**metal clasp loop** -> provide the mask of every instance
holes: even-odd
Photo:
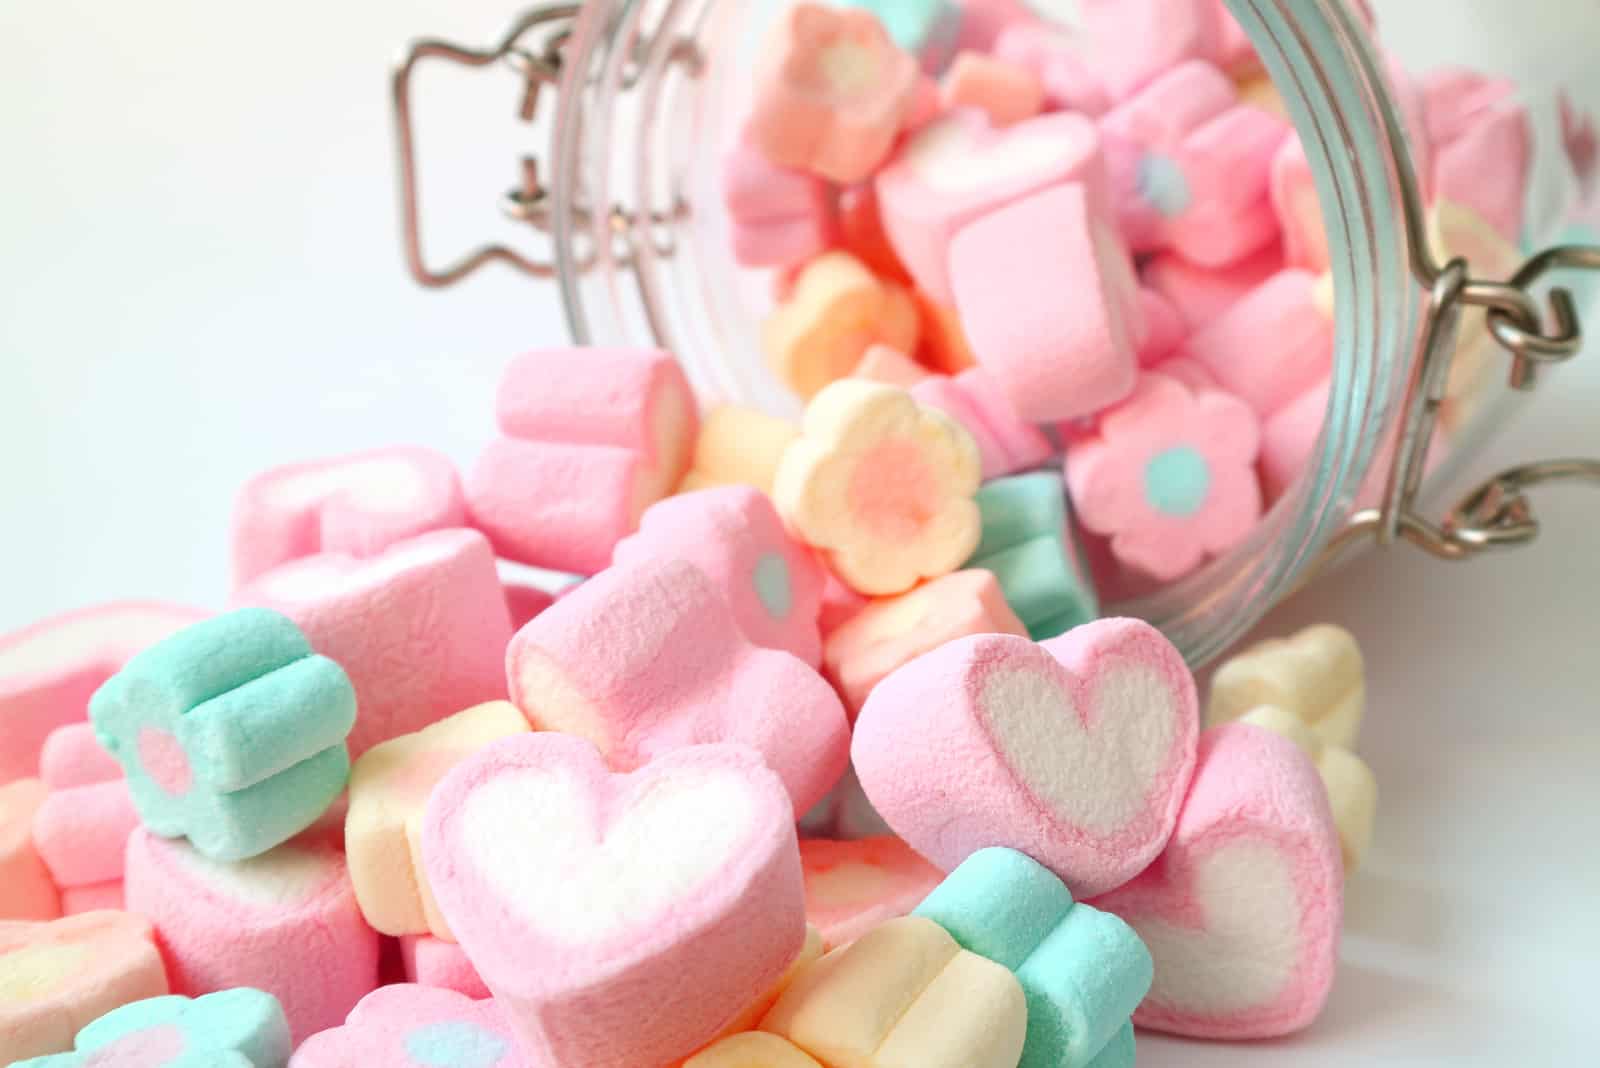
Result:
[[[424,60],[441,59],[475,69],[503,61],[523,76],[525,86],[518,114],[525,123],[535,120],[542,88],[559,84],[562,64],[561,50],[571,32],[571,23],[578,13],[578,4],[555,4],[534,9],[518,19],[496,47],[477,51],[438,39],[419,39],[408,48],[392,71],[391,92],[396,135],[404,249],[409,272],[422,286],[437,288],[451,285],[491,262],[504,262],[533,277],[552,278],[555,269],[548,263],[534,260],[507,246],[498,244],[482,246],[441,270],[430,267],[424,253],[411,90],[412,74]],[[504,196],[501,209],[512,218],[542,227],[548,222],[548,191],[543,185],[536,157],[522,158],[520,184]]]

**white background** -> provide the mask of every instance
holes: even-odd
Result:
[[[86,602],[138,595],[218,605],[225,594],[226,527],[232,491],[245,476],[271,463],[414,439],[468,460],[488,432],[492,382],[506,357],[565,337],[553,291],[500,271],[442,295],[414,289],[397,259],[385,66],[402,41],[424,31],[490,41],[514,8],[503,1],[407,0],[233,4],[180,0],[137,5],[57,0],[0,5],[0,538],[0,631]],[[1329,618],[1354,628],[1369,650],[1372,700],[1365,749],[1385,789],[1377,842],[1367,868],[1349,886],[1344,963],[1330,1010],[1306,1036],[1249,1049],[1145,1041],[1142,1065],[1596,1064],[1600,902],[1600,491],[1542,498],[1548,533],[1537,549],[1464,567],[1435,564],[1407,551],[1366,559],[1275,614],[1263,634]],[[443,74],[424,77],[423,133],[435,249],[451,253],[495,226],[491,198],[509,181],[514,132],[510,81]],[[1572,71],[1600,40],[1598,9],[1575,0],[1395,0],[1379,5],[1408,57],[1490,59],[1513,70]],[[1600,357],[1560,372],[1489,461],[1600,452]],[[1586,103],[1600,106],[1591,71]]]

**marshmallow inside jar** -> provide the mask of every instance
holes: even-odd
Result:
[[[1517,79],[1472,73],[1407,4],[1333,0],[1037,0],[969,5],[700,1],[658,5],[592,0],[576,18],[550,160],[557,267],[575,340],[595,345],[654,345],[677,354],[704,409],[756,409],[798,427],[819,383],[843,374],[875,375],[895,347],[903,382],[980,382],[989,404],[951,413],[984,449],[985,479],[1049,470],[1065,477],[1068,536],[1107,616],[1136,616],[1158,625],[1196,666],[1220,654],[1326,561],[1322,553],[1358,511],[1378,504],[1391,472],[1430,289],[1416,264],[1469,256],[1477,276],[1497,278],[1574,223],[1597,172],[1581,106],[1584,68],[1501,57]],[[1469,315],[1425,457],[1429,490],[1445,485],[1506,415],[1508,358]],[[849,323],[826,321],[844,305],[815,297],[816,262],[852,281]],[[1024,431],[1049,443],[1048,455],[987,449]],[[857,16],[881,9],[882,33],[865,31]],[[581,211],[594,203],[620,204],[621,215]]]

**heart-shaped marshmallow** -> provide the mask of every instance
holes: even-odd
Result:
[[[1137,620],[1113,619],[1087,624],[1043,644],[1008,635],[985,635],[953,642],[908,664],[879,684],[867,701],[857,722],[852,752],[855,769],[871,802],[898,835],[948,872],[979,849],[1000,844],[1027,854],[1052,869],[1080,899],[1121,885],[1148,865],[1170,838],[1193,767],[1198,714],[1194,680],[1178,651],[1155,629]]]
[[[424,857],[432,887],[451,928],[510,1018],[528,1056],[552,1068],[633,1068],[674,1063],[714,1039],[751,999],[782,976],[805,942],[804,893],[791,806],[782,783],[751,750],[733,746],[700,746],[669,753],[630,775],[612,774],[594,747],[579,738],[544,732],[496,743],[448,775],[430,799],[424,826]]]
[[[1140,1027],[1193,1037],[1238,1040],[1288,1035],[1312,1023],[1324,1005],[1334,977],[1342,908],[1343,873],[1338,839],[1325,790],[1310,759],[1292,741],[1249,724],[1227,724],[1202,735],[1194,779],[1170,844],[1157,862],[1130,884],[1092,903],[1125,919],[1147,944],[1155,963],[1154,984],[1133,1019]]]

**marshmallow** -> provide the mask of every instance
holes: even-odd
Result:
[[[1296,713],[1264,704],[1242,717],[1240,722],[1263,728],[1294,741],[1313,761],[1328,795],[1334,822],[1338,832],[1344,869],[1347,874],[1359,869],[1371,842],[1378,801],[1378,787],[1375,775],[1365,761],[1349,749],[1326,744]]]
[[[923,69],[929,73],[938,73],[949,62],[961,33],[964,13],[963,5],[955,0],[843,0],[835,6],[871,12],[881,21],[896,45],[906,52],[919,58]]]
[[[1328,236],[1324,226],[1320,200],[1313,173],[1302,142],[1296,135],[1286,140],[1272,161],[1270,176],[1270,197],[1282,231],[1287,265],[1317,274],[1327,271],[1331,261]]]
[[[354,684],[359,716],[347,742],[353,759],[383,740],[411,732],[464,708],[506,697],[501,665],[503,651],[512,633],[502,587],[489,544],[476,531],[454,530],[427,534],[396,545],[373,558],[360,559],[338,554],[322,554],[285,565],[234,594],[234,603],[258,605],[280,612],[301,627],[314,650],[340,663]]]
[[[1325,745],[1345,749],[1355,749],[1365,705],[1364,659],[1358,643],[1348,631],[1331,624],[1309,627],[1290,638],[1264,641],[1225,661],[1214,674],[1204,719],[1209,728],[1238,719],[1262,705],[1283,709],[1304,723]]]
[[[976,366],[977,361],[956,308],[936,302],[918,289],[912,294],[920,316],[922,341],[919,358],[932,368],[948,375],[957,375]]]
[[[505,581],[502,586],[511,627],[512,634],[555,602],[557,596],[537,586],[518,582]]]
[[[237,860],[263,853],[311,824],[344,788],[350,764],[344,741],[356,717],[356,694],[340,665],[313,652],[303,633],[286,617],[261,609],[241,609],[192,626],[133,657],[90,701],[90,714],[98,739],[121,763],[139,820],[156,835],[187,837],[201,853],[219,860]]]
[[[1279,1037],[1305,1028],[1320,1014],[1334,979],[1342,906],[1342,872],[1338,840],[1324,788],[1309,758],[1291,741],[1247,724],[1229,724],[1207,731],[1200,739],[1195,775],[1176,830],[1162,855],[1140,877],[1092,904],[1124,918],[1145,942],[1154,960],[1154,983],[1133,1021],[1140,1027],[1189,1037],[1240,1040]]]
[[[1142,270],[1142,282],[1165,298],[1176,308],[1189,329],[1197,330],[1209,324],[1283,269],[1285,265],[1282,248],[1270,246],[1253,256],[1225,268],[1209,268],[1189,263],[1175,253],[1160,253],[1145,261]]]
[[[1112,552],[1122,565],[1164,582],[1178,579],[1243,541],[1255,527],[1263,508],[1255,465],[1260,449],[1260,424],[1248,406],[1236,397],[1210,390],[1193,391],[1173,379],[1147,371],[1130,400],[1102,416],[1095,432],[1068,444],[1065,470],[1078,520],[1092,533],[1110,538]]]
[[[898,350],[885,345],[875,345],[865,353],[849,377],[894,386],[908,390],[934,376],[927,367]]]
[[[1002,31],[995,43],[994,54],[997,58],[1032,70],[1043,86],[1047,110],[1076,112],[1089,117],[1097,117],[1109,110],[1112,100],[1098,77],[1090,70],[1084,54],[1085,44],[1082,35],[1063,31],[1060,27],[1032,22],[1018,22]]]
[[[1487,309],[1468,306],[1462,310],[1458,344],[1449,373],[1439,421],[1444,433],[1459,434],[1471,423],[1503,383],[1504,355],[1486,324]],[[1476,277],[1495,279],[1511,278],[1519,269],[1523,258],[1518,246],[1506,241],[1483,217],[1470,208],[1441,197],[1428,210],[1428,238],[1438,263],[1447,263],[1458,256],[1467,259]]]
[[[1061,477],[1047,471],[991,481],[975,496],[983,517],[983,537],[968,566],[992,572],[1010,606],[1035,640],[1051,639],[1100,615],[1094,586],[1080,562],[1066,510],[1066,492]]]
[[[733,231],[733,247],[737,263],[747,267],[784,267],[809,260],[826,250],[830,244],[832,204],[827,184],[816,176],[776,166],[746,138],[741,138],[723,162],[723,197]]]
[[[962,49],[982,52],[992,50],[1005,32],[1013,27],[1039,25],[1041,20],[1025,0],[961,0],[963,16],[959,45]]]
[[[885,230],[875,184],[869,181],[840,191],[838,201],[838,229],[837,240],[840,248],[856,258],[873,274],[885,282],[910,287],[913,281],[894,248]]]
[[[22,779],[0,786],[0,921],[29,920],[51,920],[61,915],[61,904],[57,888],[33,843],[31,830],[34,816],[49,792],[47,785],[36,779]]]
[[[76,1033],[101,1015],[129,1002],[169,992],[161,958],[152,940],[151,924],[142,917],[120,912],[94,912],[44,923],[0,922],[0,1061],[9,1065],[26,1058],[71,1050]]]
[[[158,996],[126,1004],[96,1019],[77,1033],[74,1051],[22,1062],[17,1068],[95,1068],[102,1065],[206,1065],[218,1068],[284,1068],[292,1048],[288,1027],[281,1006],[273,996],[247,987],[216,992],[193,1000],[177,995]]]
[[[964,950],[935,922],[911,916],[886,922],[848,946],[836,949],[802,972],[761,1023],[761,1029],[784,1038],[825,1065],[878,1068],[910,1064],[923,1068],[1016,1068],[1025,1038],[1027,1008],[1017,979],[1003,967]]]
[[[404,984],[383,987],[367,995],[356,1005],[342,1025],[313,1036],[297,1050],[291,1063],[294,1068],[473,1068],[539,1068],[544,1062],[528,1059],[520,1051],[504,1010],[492,1000],[477,1000],[453,991]]]
[[[999,963],[1016,974],[1028,1001],[1028,1030],[1019,1068],[1089,1068],[1128,1025],[1130,1016],[1151,987],[1153,965],[1149,953],[1132,929],[1119,918],[1073,901],[1072,895],[1055,875],[1020,852],[997,848],[978,851],[947,877],[914,912],[943,926],[964,949]]]
[[[744,1032],[727,1037],[706,1048],[684,1063],[683,1068],[823,1068],[817,1061],[783,1038],[764,1032]]]
[[[818,551],[837,576],[860,593],[877,596],[905,592],[920,579],[937,577],[957,569],[971,554],[979,539],[980,517],[972,499],[980,484],[980,457],[971,436],[949,417],[916,403],[904,390],[849,379],[832,385],[808,405],[801,438],[786,451],[774,491],[774,500],[790,528]]]
[[[1329,375],[1333,359],[1333,322],[1317,308],[1315,293],[1317,278],[1306,272],[1290,269],[1273,276],[1216,319],[1188,339],[1181,353],[1197,360],[1216,376],[1224,389],[1247,402],[1263,418],[1269,417]]]
[[[767,495],[750,487],[727,487],[678,496],[653,506],[643,517],[639,532],[619,544],[613,556],[616,564],[646,563],[652,560],[673,559],[689,562],[709,577],[728,603],[744,635],[757,645],[787,651],[813,668],[821,661],[821,641],[817,626],[823,583],[823,570],[808,548],[791,538]]]
[[[1004,127],[1040,114],[1044,110],[1045,90],[1040,77],[1030,68],[980,53],[964,52],[957,56],[944,77],[941,87],[942,103],[947,110],[969,107],[983,110],[995,126]]]
[[[1189,59],[1218,59],[1222,45],[1222,31],[1214,0],[1080,0],[1080,16],[1089,46],[1085,57],[1092,71],[1114,100],[1125,100],[1162,74]]]
[[[35,812],[32,831],[34,845],[57,887],[73,888],[120,881],[123,877],[123,855],[127,838],[139,824],[139,817],[126,780],[119,778],[112,781],[52,791]]]
[[[805,881],[807,920],[820,931],[823,944],[830,950],[854,941],[882,923],[909,914],[941,881],[943,874],[893,835],[847,841],[816,839],[801,840],[800,849]]]
[[[193,996],[245,985],[271,993],[280,1000],[296,1042],[339,1022],[358,1000],[378,985],[379,938],[362,918],[335,835],[313,832],[244,861],[231,864],[209,859],[184,842],[161,839],[141,829],[128,840],[125,885],[128,907],[153,922],[174,992]]]
[[[781,380],[803,399],[808,399],[832,382],[848,376],[869,348],[881,343],[908,353],[915,350],[920,330],[915,303],[901,286],[882,281],[849,253],[835,250],[813,260],[799,272],[792,292],[771,314],[762,328],[762,344],[770,365]]]
[[[134,653],[205,617],[201,610],[153,603],[126,602],[105,605],[57,616],[0,638],[0,783],[37,774],[41,749],[48,735],[59,726],[84,720],[88,700],[99,685],[117,671]]]
[[[1218,36],[1217,60],[1219,65],[1233,77],[1249,76],[1261,72],[1262,64],[1253,44],[1241,25],[1228,8],[1226,0],[1210,0],[1216,13]]]
[[[803,971],[822,957],[824,952],[824,945],[822,937],[818,930],[808,924],[802,949],[782,975],[756,998],[748,1003],[717,1036],[719,1042],[738,1034],[751,1032],[760,1022],[775,1003]]]
[[[502,701],[476,706],[415,732],[379,744],[360,757],[352,767],[344,835],[351,882],[365,922],[381,933],[395,936],[429,933],[448,940],[450,931],[436,906],[422,870],[421,832],[424,807],[431,790],[453,767],[493,741],[529,731],[528,723],[514,705]]]
[[[995,376],[1021,417],[1036,422],[1062,421],[1088,415],[1122,399],[1133,387],[1138,368],[1136,353],[1143,331],[1135,270],[1111,219],[1098,208],[1089,188],[1067,183],[996,209],[960,231],[950,246],[950,272],[957,308],[979,363]],[[1072,278],[1071,288],[1063,290],[1060,279]],[[1037,240],[1040,233],[1050,233],[1050,241]],[[1073,302],[1064,312],[1063,297]]]
[[[120,911],[125,907],[124,882],[120,879],[81,887],[62,888],[61,893],[62,916],[69,916],[96,911]]]
[[[726,406],[710,410],[702,421],[695,447],[691,470],[680,485],[679,493],[725,485],[749,485],[770,494],[783,453],[798,435],[798,430],[791,422],[751,409]]]
[[[402,959],[402,965],[406,981],[428,987],[450,990],[475,999],[485,999],[491,996],[487,986],[459,945],[430,935],[401,935],[398,940]]]
[[[390,448],[273,469],[254,477],[241,489],[235,504],[232,539],[234,585],[242,585],[285,562],[322,552],[337,552],[370,557],[397,542],[430,531],[465,526],[466,512],[460,480],[452,463],[445,456],[424,448]]]
[[[683,1059],[713,1039],[755,995],[780,978],[805,941],[803,888],[790,797],[754,751],[732,746],[696,746],[666,754],[628,775],[611,774],[592,745],[577,737],[535,734],[498,743],[451,772],[431,796],[424,828],[424,853],[430,882],[451,928],[507,1014],[526,1056],[552,1068],[633,1068]],[[627,1006],[630,1026],[622,1027],[596,1005]]]
[[[68,724],[57,728],[47,737],[40,754],[40,778],[53,789],[64,789],[122,778],[122,770],[116,759],[101,746],[89,722]]]
[[[1262,428],[1260,467],[1264,494],[1268,502],[1275,502],[1287,493],[1305,469],[1320,438],[1329,404],[1331,380],[1325,380],[1312,387],[1264,421]]]
[[[1048,866],[1080,897],[1111,890],[1136,875],[1160,852],[1173,830],[1193,766],[1198,708],[1193,679],[1176,648],[1150,626],[1135,620],[1109,619],[1088,623],[1042,645],[1009,635],[980,636],[955,641],[891,674],[872,692],[857,722],[852,750],[853,764],[869,799],[898,835],[944,870],[951,871],[980,848],[999,844],[1026,853]]]
[[[873,601],[828,635],[824,648],[824,670],[854,719],[876,684],[902,666],[960,637],[993,633],[1026,636],[1026,628],[1011,609],[995,576],[986,570],[974,569],[953,573],[925,583],[902,595]]]
[[[1183,315],[1172,301],[1156,290],[1142,285],[1139,294],[1141,314],[1145,328],[1144,339],[1138,350],[1139,365],[1143,368],[1155,367],[1172,355],[1187,337],[1189,329]]]
[[[959,231],[992,211],[1046,189],[1066,183],[1082,183],[1090,187],[1093,202],[1100,203],[1107,189],[1099,133],[1094,124],[1081,116],[1063,113],[1036,117],[999,130],[992,126],[982,112],[966,109],[940,117],[909,137],[875,181],[884,227],[898,255],[928,299],[947,306],[956,300],[950,276],[950,245]]]
[[[691,564],[675,560],[651,560],[604,571],[523,629],[512,641],[505,657],[512,698],[537,730],[555,730],[577,735],[597,745],[613,767],[628,772],[676,749],[714,741],[747,745],[760,753],[788,788],[798,817],[833,787],[848,760],[848,723],[837,696],[817,673],[787,653],[756,646],[743,636],[728,606],[710,579]]]
[[[638,518],[649,505],[669,494],[686,473],[697,428],[697,409],[689,384],[671,354],[655,350],[570,348],[535,351],[513,361],[498,384],[496,412],[501,435],[482,453],[467,478],[466,491],[473,524],[487,535],[500,555],[520,563],[585,575],[603,568],[616,541],[636,528]]]
[[[911,387],[910,392],[919,403],[944,412],[968,431],[980,451],[981,476],[986,480],[1033,468],[1048,460],[1054,452],[1053,444],[1040,430],[1020,417],[998,381],[983,369],[973,368],[952,377],[934,377]]]
[[[1534,132],[1528,109],[1517,100],[1518,90],[1515,83],[1456,68],[1448,68],[1433,73],[1422,82],[1422,109],[1434,162],[1435,189],[1439,196],[1470,208],[1489,222],[1504,240],[1518,246],[1523,240],[1525,205],[1533,168]]]

